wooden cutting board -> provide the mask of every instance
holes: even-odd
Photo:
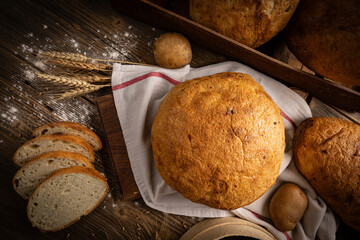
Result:
[[[109,94],[98,98],[95,100],[98,110],[100,119],[104,133],[106,142],[105,146],[105,150],[110,158],[117,175],[122,192],[123,200],[127,201],[137,199],[141,197],[132,172],[128,155],[120,124],[118,118],[116,111],[113,95]]]

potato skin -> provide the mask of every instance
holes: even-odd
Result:
[[[293,230],[297,223],[303,216],[308,205],[308,199],[304,191],[299,187],[295,184],[291,183],[285,183],[279,188],[273,196],[270,202],[269,207],[269,213],[275,227],[284,232]]]
[[[183,35],[176,33],[166,33],[159,37],[154,44],[154,50],[153,48],[154,56],[155,60],[159,66],[171,69],[180,68],[186,65],[191,62],[192,57],[192,53],[191,46],[189,42]]]

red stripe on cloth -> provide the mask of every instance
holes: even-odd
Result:
[[[114,91],[121,89],[136,83],[141,81],[147,78],[152,77],[158,77],[164,79],[174,85],[176,85],[180,83],[180,82],[175,80],[164,74],[159,72],[150,72],[150,73],[140,76],[123,83],[113,86],[112,89]],[[297,127],[293,120],[287,115],[282,111],[281,112],[283,117],[290,122],[295,129],[297,128]]]
[[[172,84],[176,85],[177,84],[181,82],[175,80],[164,74],[159,72],[150,72],[150,73],[140,76],[123,83],[113,86],[112,89],[114,91],[121,89],[136,83],[141,81],[147,78],[152,77],[158,77],[166,80]]]
[[[255,217],[261,220],[269,223],[269,221],[265,218],[258,214],[254,212],[249,210]],[[288,240],[292,240],[288,233],[286,232],[282,232],[286,238]]]
[[[287,240],[292,240],[288,233],[287,232],[283,232],[283,233],[285,236]]]
[[[295,128],[296,130],[297,126],[293,120],[287,115],[282,111],[281,112],[282,116],[291,123],[294,128]]]

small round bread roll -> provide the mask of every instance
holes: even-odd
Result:
[[[176,33],[166,33],[156,40],[153,51],[154,53],[154,57],[158,65],[162,67],[171,69],[180,68],[190,63],[192,58],[192,53],[191,46],[189,42],[183,35]]]
[[[306,195],[304,191],[299,187],[295,184],[291,183],[286,183],[281,186],[276,192],[273,196],[270,202],[269,209],[269,213],[275,227],[284,232],[293,230],[304,214],[308,204],[308,200]]]

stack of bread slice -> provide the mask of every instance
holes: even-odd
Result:
[[[13,159],[14,163],[21,167],[15,175],[13,179],[13,187],[18,194],[25,199],[29,199],[27,209],[28,217],[33,226],[37,227],[42,231],[57,231],[66,227],[79,220],[81,216],[89,213],[99,205],[106,195],[109,188],[105,177],[95,169],[92,163],[94,162],[94,151],[98,151],[103,147],[100,138],[92,131],[86,127],[80,124],[72,122],[54,122],[38,128],[33,131],[33,139],[22,145],[15,153]]]

